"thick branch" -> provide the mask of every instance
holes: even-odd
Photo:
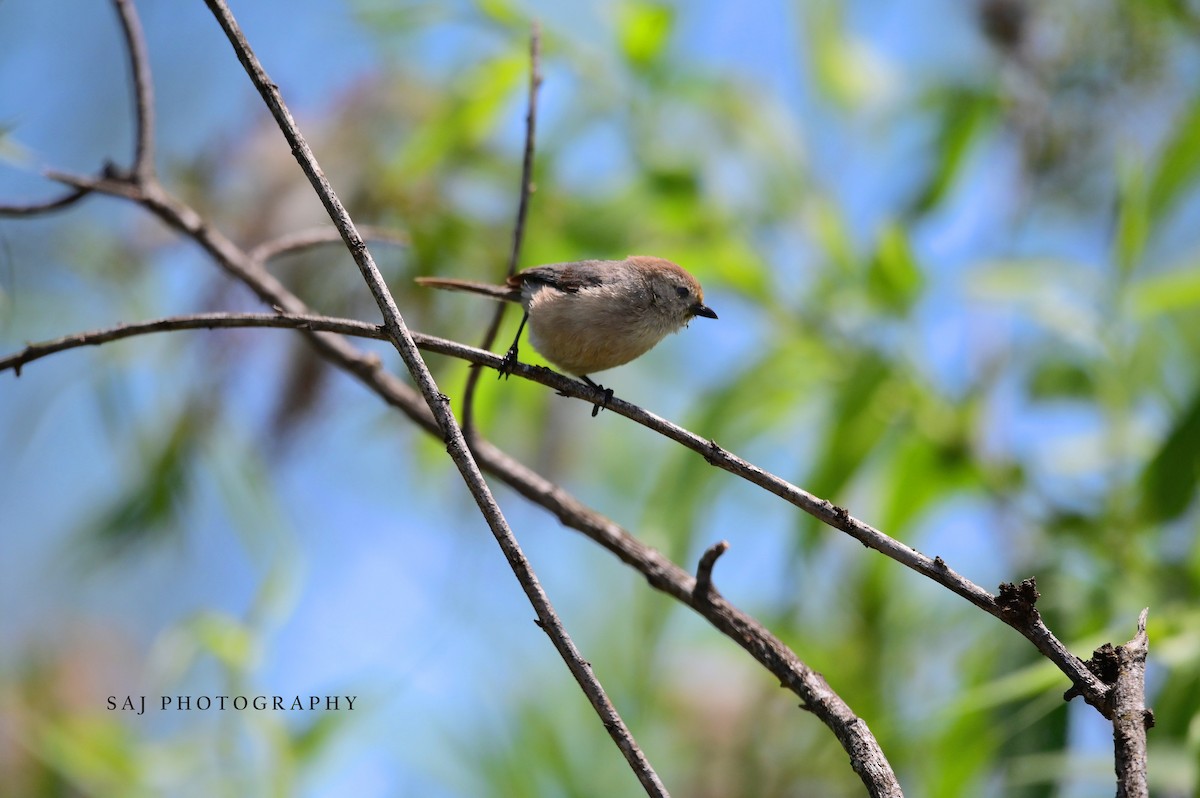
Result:
[[[1116,677],[1113,687],[1113,715],[1117,798],[1149,798],[1148,773],[1147,730],[1153,726],[1153,713],[1145,707],[1145,676],[1148,642],[1146,628],[1148,607],[1139,616],[1136,636],[1128,643],[1116,648]]]

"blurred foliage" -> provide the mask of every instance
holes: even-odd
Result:
[[[909,64],[889,50],[908,30],[882,32],[870,2],[815,0],[792,7],[794,59],[777,64],[803,87],[801,102],[735,71],[707,67],[684,40],[693,9],[681,3],[628,1],[590,8],[604,26],[566,16],[544,22],[544,95],[532,211],[521,265],[643,252],[668,256],[696,272],[723,318],[712,353],[686,362],[681,341],[621,374],[629,395],[804,487],[987,585],[1037,575],[1048,625],[1081,656],[1104,640],[1128,640],[1140,607],[1151,607],[1151,774],[1157,796],[1192,796],[1200,784],[1200,502],[1200,102],[1195,69],[1200,14],[1185,2],[984,0],[951,6],[967,51],[956,69]],[[1087,708],[1060,702],[1065,683],[1023,640],[907,572],[771,500],[632,427],[578,427],[581,409],[529,384],[484,382],[477,419],[489,436],[689,567],[720,536],[734,544],[716,571],[717,583],[821,671],[876,733],[910,794],[936,797],[1112,794],[1110,752],[1086,744],[1098,727]],[[309,132],[355,219],[404,229],[412,242],[381,261],[413,327],[474,342],[483,331],[480,308],[459,298],[411,289],[413,275],[499,276],[506,258],[520,162],[528,9],[506,0],[454,4],[357,1],[353,7],[388,66],[350,89]],[[632,583],[618,589],[590,629],[592,660],[670,787],[691,796],[857,795],[861,789],[832,738],[744,656],[678,607]],[[459,752],[440,778],[462,796],[589,796],[631,794],[637,788],[581,700],[550,661],[541,674],[516,678],[503,719],[440,731]],[[228,434],[238,362],[255,354],[254,337],[201,357],[206,377],[169,420],[112,422],[141,444],[136,479],[81,524],[81,535],[123,554],[176,530],[214,436]],[[198,738],[138,741],[121,724],[46,710],[50,689],[33,677],[3,687],[42,707],[19,724],[21,794],[139,794],[155,759],[179,755]],[[320,210],[267,125],[171,167],[169,178],[238,240],[255,241],[320,221]],[[260,446],[267,462],[285,457],[289,441],[324,412],[325,368],[299,346],[289,350]],[[371,299],[329,249],[282,258],[270,268],[322,312],[373,319]],[[270,785],[241,772],[222,786],[227,794],[291,794],[318,750],[340,729],[247,729],[265,743]],[[233,681],[247,678],[265,636],[231,618],[203,614],[178,631]],[[34,296],[88,293],[87,307],[128,307],[129,257],[92,258],[88,274],[33,279]],[[431,359],[439,383],[456,398],[466,372],[460,363]],[[415,447],[424,464],[452,479],[436,440]],[[419,57],[447,36],[460,43],[439,67]],[[131,237],[145,254],[162,254],[162,238],[137,227]],[[869,144],[893,131],[909,144],[881,155]],[[931,22],[900,17],[926,47]],[[770,551],[749,575],[738,551]],[[218,286],[204,304],[224,308],[237,300]]]

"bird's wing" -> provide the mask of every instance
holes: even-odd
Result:
[[[602,285],[605,281],[605,275],[612,267],[613,261],[590,260],[570,263],[551,264],[527,269],[509,278],[510,285],[521,285],[530,282],[554,287],[560,290],[573,293],[585,288]]]

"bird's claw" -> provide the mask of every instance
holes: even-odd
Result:
[[[600,411],[607,408],[614,394],[613,390],[605,387],[595,382],[586,376],[582,376],[581,379],[598,393],[602,394],[602,399],[594,404],[591,414],[593,418],[597,416]]]
[[[607,408],[613,396],[613,389],[603,389],[603,398],[601,402],[594,404],[591,414],[593,418],[597,416],[600,411]]]
[[[507,378],[513,371],[518,363],[518,349],[514,344],[505,355],[500,366],[497,370],[499,379]]]

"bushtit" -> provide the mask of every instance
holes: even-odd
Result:
[[[664,259],[647,256],[631,256],[619,261],[588,260],[533,267],[511,276],[503,286],[449,278],[419,277],[417,283],[431,287],[472,292],[522,305],[525,312],[514,341],[506,355],[501,377],[517,362],[519,338],[527,322],[530,327],[530,342],[549,362],[603,392],[605,406],[613,393],[596,384],[587,375],[624,364],[647,352],[669,333],[675,332],[697,316],[716,319],[718,314],[703,304],[703,291],[697,280],[681,267]],[[598,413],[603,404],[597,404],[592,415]]]

